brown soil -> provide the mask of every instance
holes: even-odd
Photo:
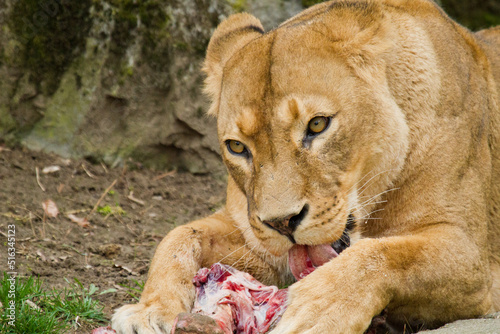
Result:
[[[112,288],[118,289],[116,293],[105,294],[97,297],[105,306],[104,312],[110,317],[114,309],[125,303],[135,302],[120,284],[135,286],[134,280],[145,281],[149,265],[157,245],[173,227],[210,214],[222,206],[225,199],[225,175],[195,175],[179,172],[155,171],[143,168],[140,164],[129,161],[125,167],[113,168],[83,160],[69,160],[53,155],[19,149],[10,150],[0,146],[0,234],[5,238],[8,224],[16,224],[16,271],[23,276],[35,275],[40,277],[47,287],[63,288],[68,286],[65,278],[71,282],[76,278],[87,288],[92,282],[102,291]],[[48,200],[55,202],[60,212],[56,218],[51,218],[44,214],[42,203]],[[0,244],[0,268],[5,268],[7,253],[5,242]],[[80,218],[87,218],[91,227],[82,227],[67,216],[72,214]],[[92,209],[99,203],[100,208],[108,206],[112,212],[109,216]],[[49,166],[60,166],[60,171],[44,174],[43,169]],[[81,329],[77,333],[89,333],[88,329]],[[106,190],[116,180],[115,184],[106,195]],[[36,176],[36,168],[39,168],[39,183]],[[128,199],[131,191],[135,200]]]

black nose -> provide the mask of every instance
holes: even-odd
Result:
[[[306,204],[302,209],[299,214],[291,215],[283,218],[279,218],[265,221],[262,222],[268,227],[277,231],[281,234],[287,237],[295,244],[295,240],[293,234],[296,229],[300,224],[308,212],[308,205]]]

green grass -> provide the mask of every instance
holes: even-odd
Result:
[[[0,332],[8,334],[41,333],[61,333],[78,327],[77,320],[79,324],[93,324],[97,327],[109,321],[102,312],[104,307],[97,300],[93,299],[93,295],[113,292],[117,290],[111,289],[98,293],[98,288],[92,284],[87,289],[75,278],[73,283],[68,281],[69,287],[62,290],[47,290],[42,287],[42,282],[37,278],[32,277],[24,278],[16,278],[15,289],[15,302],[16,318],[13,326],[9,325],[8,311],[9,302],[12,298],[9,294],[10,283],[8,280],[9,276],[4,272],[0,288],[0,301],[2,305],[0,317]]]
[[[138,280],[132,279],[130,283],[128,285],[126,284],[118,284],[128,290],[124,291],[130,296],[136,300],[138,303],[141,295],[144,288],[145,283],[144,281],[140,281],[140,283]]]
[[[102,206],[104,207],[99,206],[96,211],[103,216],[116,215],[122,216],[126,214],[126,212],[121,208],[122,207],[117,204],[113,207],[109,205]]]

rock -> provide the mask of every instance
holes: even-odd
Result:
[[[428,330],[419,332],[419,334],[463,334],[467,333],[482,334],[500,334],[500,312],[479,319],[475,319],[461,320],[450,323],[438,329],[434,330]]]
[[[0,75],[3,79],[0,83],[0,139],[11,144],[21,143],[31,149],[50,151],[67,158],[87,157],[94,161],[103,161],[110,165],[124,164],[130,157],[150,167],[186,170],[194,173],[225,172],[219,153],[215,119],[206,118],[207,101],[201,90],[203,79],[201,68],[206,47],[213,31],[220,21],[236,11],[250,11],[261,17],[266,27],[271,28],[302,9],[299,0],[258,0],[238,1],[216,0],[185,1],[177,0],[119,1],[114,0],[92,1],[47,0],[34,7],[31,0],[5,0],[0,6]]]
[[[117,257],[121,252],[121,245],[117,244],[107,244],[99,246],[99,247],[98,253],[109,259],[111,259]]]

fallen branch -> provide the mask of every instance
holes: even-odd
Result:
[[[109,187],[107,188],[106,189],[97,202],[91,211],[85,218],[87,218],[91,215],[96,211],[98,207],[101,202],[111,189],[116,183],[118,180],[119,179],[115,179]]]
[[[134,202],[142,206],[145,206],[145,202],[141,200],[134,197],[133,195],[133,191],[130,191],[129,195],[126,197],[133,202]]]
[[[105,164],[101,162],[101,166],[104,170],[107,175],[108,173],[108,171]]]
[[[174,168],[174,170],[164,173],[154,178],[153,181],[157,181],[166,177],[169,176],[175,175],[177,171]]]
[[[45,187],[41,184],[40,179],[39,172],[39,168],[37,167],[35,168],[36,174],[36,179],[37,183],[43,192],[47,191],[46,190]]]
[[[83,163],[82,162],[81,166],[87,175],[91,178],[95,178],[95,176],[87,169]]]

